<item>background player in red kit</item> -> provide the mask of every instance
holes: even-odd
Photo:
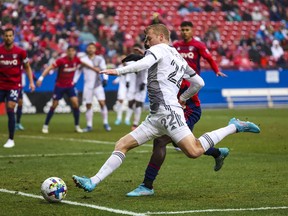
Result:
[[[96,72],[99,72],[99,68],[95,68],[87,64],[82,62],[76,55],[76,49],[72,46],[67,47],[67,54],[65,57],[59,58],[51,65],[47,67],[39,78],[37,82],[37,86],[41,86],[42,82],[44,78],[49,72],[49,71],[53,69],[58,68],[58,73],[54,90],[53,95],[53,103],[48,113],[44,124],[42,130],[43,133],[49,133],[48,125],[54,113],[54,111],[58,105],[59,100],[62,98],[64,94],[67,94],[70,99],[73,111],[74,120],[75,128],[76,132],[81,133],[83,132],[79,125],[79,119],[80,115],[78,98],[77,95],[76,90],[74,87],[73,79],[78,66],[81,64],[86,67],[90,68]]]
[[[190,67],[195,70],[195,71],[199,76],[201,71],[200,64],[201,57],[203,57],[210,65],[214,72],[215,72],[216,76],[227,77],[227,75],[221,72],[218,67],[211,54],[205,45],[205,44],[197,40],[193,36],[193,23],[189,21],[183,21],[180,26],[182,40],[176,41],[172,44],[187,62]],[[200,101],[197,92],[191,99],[195,106],[188,106],[192,109],[185,111],[187,112],[191,112],[191,114],[198,112],[200,117],[195,121],[195,123],[200,119],[201,113]],[[216,159],[220,154],[219,150],[211,148],[205,154],[209,155],[213,155]]]
[[[4,44],[0,46],[0,102],[6,102],[6,106],[8,118],[9,139],[4,145],[5,148],[12,148],[15,144],[14,140],[15,122],[15,118],[14,109],[16,105],[18,99],[18,95],[21,88],[21,77],[22,73],[21,66],[23,65],[27,73],[30,82],[29,86],[32,92],[35,88],[33,81],[32,72],[27,55],[26,51],[19,47],[14,44],[14,30],[10,28],[4,30],[4,34],[3,41],[4,39]]]

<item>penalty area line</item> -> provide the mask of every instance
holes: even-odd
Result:
[[[31,154],[13,155],[0,155],[0,159],[3,158],[23,158],[28,157],[26,158],[33,157],[54,157],[71,156],[79,156],[96,155],[108,155],[112,153],[110,152],[88,152],[86,153],[59,153],[51,154]],[[142,154],[143,153],[148,153],[151,151],[134,151],[134,153]]]
[[[145,216],[146,214],[123,210],[110,208],[102,206],[95,205],[86,203],[82,203],[71,201],[66,200],[62,200],[61,203],[64,203],[70,205],[85,207],[110,212],[118,214],[126,215],[139,216]],[[17,195],[27,197],[39,199],[45,200],[44,199],[42,196],[26,193],[18,191],[13,191],[1,188],[0,187],[0,192],[5,193]]]
[[[278,207],[267,207],[249,208],[244,208],[232,209],[234,208],[228,209],[212,209],[194,210],[179,211],[169,212],[148,212],[145,214],[150,215],[160,215],[181,214],[201,213],[218,212],[230,212],[247,211],[259,211],[276,210],[283,210],[288,209],[288,206],[280,206]]]

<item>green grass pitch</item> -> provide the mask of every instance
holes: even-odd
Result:
[[[0,190],[0,215],[138,215],[240,215],[288,215],[288,140],[286,136],[288,129],[288,109],[250,109],[228,110],[203,110],[202,118],[195,127],[194,133],[197,137],[208,131],[227,125],[231,117],[252,121],[259,125],[261,129],[261,134],[246,133],[229,136],[216,146],[230,148],[230,154],[225,161],[223,168],[218,172],[213,172],[214,159],[206,156],[193,160],[186,157],[181,152],[177,152],[169,145],[166,160],[154,185],[155,196],[149,197],[131,198],[125,197],[126,193],[132,190],[142,182],[145,168],[149,160],[152,147],[150,142],[129,152],[122,166],[106,179],[91,193],[87,193],[75,187],[71,178],[72,174],[90,176],[95,174],[110,155],[114,147],[114,142],[129,131],[130,127],[123,125],[117,126],[113,124],[115,117],[115,112],[109,112],[109,118],[112,128],[112,132],[106,132],[102,126],[100,113],[94,113],[94,129],[92,133],[78,134],[74,132],[73,119],[72,114],[55,114],[51,122],[49,134],[41,134],[41,128],[45,118],[44,114],[30,115],[23,115],[22,122],[26,131],[17,131],[15,135],[16,146],[11,149],[5,149],[1,146],[7,141],[7,116],[0,116]],[[3,192],[3,190],[22,192],[31,195],[40,195],[40,186],[43,181],[50,176],[57,176],[63,179],[68,187],[67,201],[71,201],[73,205],[68,203],[50,204],[43,200],[18,194]],[[85,115],[81,113],[81,126],[85,127]],[[277,207],[271,210],[267,207]]]

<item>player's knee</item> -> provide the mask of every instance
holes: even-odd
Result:
[[[120,138],[116,143],[115,148],[116,151],[120,151],[124,153],[125,153],[130,150],[129,145],[128,146],[127,142],[125,142],[124,138]]]
[[[58,105],[58,101],[54,100],[56,101],[53,101],[52,108],[56,109],[56,108]]]
[[[197,158],[201,155],[200,152],[197,151],[193,149],[185,151],[184,152],[185,154],[188,158],[195,159]]]

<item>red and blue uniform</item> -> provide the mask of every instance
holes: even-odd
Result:
[[[208,62],[215,73],[219,72],[219,69],[216,63],[213,59],[211,54],[205,45],[201,42],[193,38],[188,42],[184,42],[183,40],[174,42],[173,45],[176,49],[187,62],[190,67],[195,70],[195,71],[199,76],[201,71],[200,62],[202,56]],[[186,122],[190,129],[193,130],[194,124],[200,120],[201,114],[200,99],[197,93],[188,100],[186,102],[186,108],[184,111]],[[180,89],[179,94],[183,93],[190,85],[189,81],[183,80]]]
[[[215,73],[219,72],[219,69],[211,54],[205,45],[201,42],[193,38],[188,42],[184,42],[183,40],[174,42],[173,45],[176,49],[187,62],[190,67],[195,70],[195,71],[199,76],[200,74],[201,69],[200,65],[200,61],[201,57],[208,61],[208,62]],[[197,94],[192,97],[192,101],[194,102],[195,106],[200,106],[200,101],[198,95],[199,94]]]
[[[53,64],[54,68],[58,68],[58,73],[54,90],[53,99],[60,100],[63,96],[66,93],[69,97],[73,97],[77,95],[76,90],[73,83],[73,78],[77,69],[78,65],[82,64],[81,63],[80,59],[76,56],[72,59],[71,59],[66,56],[56,60]]]
[[[184,110],[184,114],[186,122],[189,128],[193,131],[194,125],[200,120],[201,114],[201,107],[197,104],[195,104],[194,97],[194,96],[192,97],[186,101],[186,106]],[[180,95],[189,88],[190,84],[191,83],[184,79],[183,78],[178,94],[178,99]]]
[[[10,50],[6,50],[4,44],[0,46],[0,102],[6,101],[4,100],[17,102],[18,98],[19,91],[22,87],[21,82],[22,65],[28,63],[29,61],[28,57],[27,56],[27,52],[23,49],[17,46],[13,45],[13,46]]]

